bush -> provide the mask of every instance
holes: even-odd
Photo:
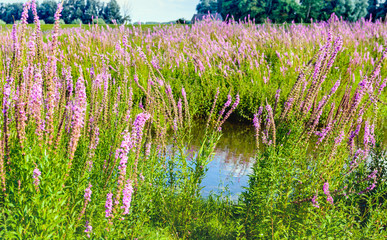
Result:
[[[99,18],[97,19],[93,19],[93,24],[104,25],[107,23],[103,20],[105,19]]]
[[[47,24],[54,24],[55,22],[55,18],[51,16],[49,17],[47,17],[45,21]]]
[[[40,24],[41,25],[45,25],[46,24],[44,20],[39,20]]]
[[[82,24],[82,20],[78,18],[79,19],[75,19],[70,23],[73,24]]]

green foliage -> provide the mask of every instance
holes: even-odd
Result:
[[[338,0],[338,2],[335,8],[335,14],[340,17],[341,16],[346,20],[352,21],[356,21],[362,18],[366,17],[367,13],[368,4],[368,0],[355,0],[357,1],[351,0]]]
[[[116,20],[118,24],[124,23],[124,19],[122,18],[119,3],[115,0],[111,0],[106,4],[103,2],[96,0],[65,0],[63,4],[62,18],[66,24],[70,24],[75,20],[80,19],[87,24],[92,22],[92,17],[96,18],[97,17],[106,19],[109,24],[113,23],[112,20]],[[15,20],[20,19],[23,9],[23,3],[0,3],[0,19],[9,24],[13,23]],[[49,24],[54,24],[54,15],[57,8],[58,2],[53,0],[45,0],[41,3],[37,2],[37,10],[39,18]],[[33,15],[30,9],[28,20],[29,23],[33,23]],[[126,22],[131,18],[126,12]]]
[[[255,0],[251,1],[245,0],[225,0],[220,2],[221,6],[220,11],[224,17],[228,15],[232,16],[236,19],[243,19],[250,16],[250,19],[255,19],[256,23],[262,23],[269,19],[276,23],[293,22],[310,22],[312,18],[315,21],[328,20],[332,13],[334,13],[345,20],[352,21],[356,21],[368,15],[372,12],[375,17],[375,13],[378,17],[382,13],[377,13],[376,7],[372,7],[372,3],[369,8],[368,0]]]
[[[112,24],[114,20],[115,21],[118,23],[123,23],[123,20],[120,13],[120,8],[116,0],[110,0],[105,7],[103,11],[103,17],[107,22],[108,24]]]
[[[21,18],[22,10],[23,12],[23,7],[22,3],[14,3],[10,4],[0,3],[0,19],[7,23],[7,24],[14,23],[14,21],[15,21]]]
[[[54,17],[57,7],[57,2],[52,0],[44,0],[37,10],[40,18],[41,19],[45,21],[45,23],[49,24],[53,24],[55,21]]]
[[[216,13],[219,12],[218,8],[218,4],[216,0],[200,0],[200,1],[196,7],[196,11],[200,14]]]
[[[310,22],[312,18],[314,21],[319,20],[327,20],[331,14],[333,12],[328,12],[325,5],[330,3],[329,1],[319,0],[303,0],[299,2],[301,3],[300,13],[302,17],[304,22]]]

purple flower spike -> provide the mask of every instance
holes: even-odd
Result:
[[[130,179],[128,179],[124,189],[123,190],[123,205],[124,206],[120,207],[124,209],[124,215],[129,214],[129,211],[131,203],[133,190],[132,183]]]
[[[311,201],[312,201],[312,205],[317,208],[319,208],[320,207],[317,200],[317,195],[318,194],[314,195]]]
[[[105,210],[106,208],[105,212],[105,214],[106,212],[105,217],[108,218],[111,216],[113,204],[112,203],[112,198],[113,194],[112,193],[109,193],[108,192],[107,197],[105,205]]]
[[[332,86],[331,93],[329,94],[333,95],[337,90],[340,84],[340,80],[337,80],[333,87]]]
[[[92,232],[92,227],[89,221],[86,221],[85,228],[86,228],[84,232],[86,233],[88,238],[92,237],[90,235]]]
[[[89,185],[85,190],[85,192],[84,197],[86,201],[90,202],[91,200],[91,195],[92,193],[91,188],[92,186],[90,182]]]
[[[334,202],[329,190],[329,183],[327,182],[325,182],[323,186],[323,189],[324,193],[327,197],[327,201],[331,204],[333,205]]]
[[[256,129],[259,128],[258,116],[260,116],[258,114],[254,114],[253,123],[253,124]]]
[[[263,107],[261,105],[258,110],[258,115],[261,115],[263,110]]]
[[[33,172],[34,185],[37,186],[38,186],[40,182],[39,177],[41,174],[40,170],[37,168],[35,168]]]
[[[335,144],[337,145],[341,143],[344,138],[344,131],[341,131],[339,136],[336,138],[335,139]]]

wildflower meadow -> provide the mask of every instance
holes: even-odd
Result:
[[[24,3],[22,18],[10,28],[0,26],[0,106],[0,239],[387,239],[387,233],[387,90],[387,24],[379,20],[374,22],[363,19],[353,23],[345,22],[332,15],[328,21],[308,24],[256,24],[251,21],[213,21],[210,17],[192,25],[161,25],[149,27],[116,24],[100,26],[96,24],[66,28],[60,26],[62,3],[58,3],[53,30],[42,31],[36,9],[36,0]],[[202,196],[203,180],[213,159],[218,141],[222,138],[222,127],[226,121],[253,126],[255,137],[254,165],[247,184],[235,201],[225,192]],[[34,14],[34,24],[27,24],[28,10]],[[191,130],[198,127],[203,133],[199,137]],[[191,147],[194,141],[200,143],[192,153]]]

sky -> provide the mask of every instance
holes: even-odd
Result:
[[[180,19],[178,18],[183,18],[187,20],[191,20],[192,16],[196,11],[196,6],[199,0],[117,0],[121,7],[125,6],[129,6],[132,22],[165,22]],[[10,3],[19,2],[25,2],[25,0],[0,0],[0,2],[6,2]],[[106,2],[109,0],[101,0]],[[38,1],[42,3],[42,0]]]
[[[199,0],[118,0],[123,3],[128,1],[131,9],[132,22],[136,22],[140,21],[143,22],[153,21],[160,22],[164,22],[178,19],[183,18],[187,20],[191,20],[192,16],[196,11],[196,6]]]

